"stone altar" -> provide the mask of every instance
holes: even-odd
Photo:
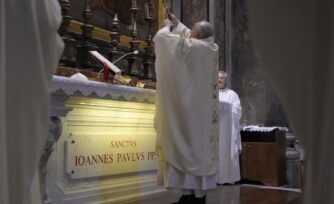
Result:
[[[78,80],[65,77],[54,76],[50,91],[52,116],[60,119],[62,130],[58,140],[53,147],[54,151],[50,153],[46,168],[46,185],[47,199],[44,203],[72,203],[122,203],[143,196],[149,196],[166,191],[156,185],[156,166],[157,158],[155,154],[155,132],[153,124],[155,107],[154,102],[155,91],[151,90],[86,80]]]

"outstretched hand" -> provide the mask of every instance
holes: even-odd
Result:
[[[172,27],[177,27],[177,26],[179,22],[179,21],[176,16],[172,13],[169,12],[165,14],[167,15],[165,21],[169,22],[168,21],[174,26]]]

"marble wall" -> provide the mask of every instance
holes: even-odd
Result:
[[[232,44],[232,69],[231,80],[232,88],[239,94],[243,108],[244,113],[242,119],[242,123],[253,124],[260,124],[270,126],[288,126],[288,124],[283,110],[269,79],[265,75],[260,64],[256,56],[256,51],[253,46],[251,40],[251,33],[249,33],[248,6],[248,0],[232,0],[232,37],[233,35]]]
[[[207,0],[181,0],[181,19],[186,26],[190,28],[198,21],[204,20],[208,20],[209,16],[208,11],[209,5],[209,1]]]
[[[264,74],[259,62],[256,57],[256,52],[253,47],[248,29],[249,25],[248,16],[248,0],[215,0],[214,12],[215,40],[220,47],[220,69],[230,71],[230,80],[231,88],[239,94],[243,109],[243,116],[240,123],[251,124],[258,124],[270,126],[288,126],[284,112],[268,78]],[[209,1],[197,0],[182,0],[182,19],[187,26],[191,26],[195,22],[209,16],[208,9]],[[228,1],[230,2],[231,10],[231,18],[230,22],[231,30],[231,50],[228,49],[226,39],[226,13],[225,7]],[[228,55],[231,55],[231,67],[225,67]]]
[[[214,6],[215,10],[210,12],[214,12],[214,37],[215,41],[219,46],[219,56],[220,56],[219,60],[220,66],[221,64],[220,69],[225,70],[226,70],[225,65],[225,42],[224,44],[225,38],[225,0],[215,0],[214,2]]]

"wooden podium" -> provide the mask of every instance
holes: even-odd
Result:
[[[242,149],[243,147],[240,161],[241,165],[241,177],[242,181],[259,181],[265,185],[272,186],[281,186],[286,184],[286,143],[285,132],[279,130],[279,129],[275,129],[269,132],[251,131],[241,131]]]

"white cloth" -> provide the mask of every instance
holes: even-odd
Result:
[[[69,77],[72,79],[74,79],[82,81],[88,81],[88,77],[87,77],[81,73],[77,73],[72,75]]]
[[[48,134],[49,122],[49,99],[48,88],[50,84],[52,73],[58,62],[63,45],[57,31],[61,21],[61,11],[57,0],[27,0],[23,1],[19,0],[0,0],[0,165],[0,204],[36,204],[41,203],[41,198],[37,173],[39,160]]]
[[[290,130],[286,127],[281,127],[277,126],[269,127],[264,127],[256,125],[248,125],[250,126],[245,126],[241,129],[244,131],[255,132],[270,132],[277,129],[280,131],[287,132]]]
[[[232,90],[226,88],[219,91],[220,113],[220,129],[219,152],[219,167],[218,182],[219,184],[228,183],[234,183],[240,180],[240,176],[239,155],[242,149],[241,143],[240,130],[240,126],[239,124],[242,113],[242,109],[240,103],[237,93]]]
[[[251,35],[261,64],[268,75],[277,91],[292,128],[305,148],[306,154],[306,174],[303,200],[305,204],[334,203],[334,162],[333,158],[334,150],[333,146],[334,142],[334,70],[334,1],[320,0],[283,0],[277,1],[255,0],[249,2],[250,8]]]
[[[214,43],[211,38],[200,40],[189,38],[189,31],[181,22],[178,27],[174,29],[174,33],[170,32],[170,27],[165,27],[159,30],[154,38],[155,43],[157,84],[156,93],[156,107],[155,126],[157,133],[157,149],[161,148],[165,159],[170,165],[186,174],[197,176],[208,176],[216,174],[218,169],[218,136],[219,132],[218,87],[218,46]]]
[[[163,186],[173,191],[180,192],[184,193],[185,189],[190,190],[201,191],[205,191],[209,189],[216,188],[217,180],[217,176],[216,174],[208,176],[197,176],[186,174],[177,169],[167,163],[160,152],[157,152],[159,156],[158,177],[158,184]]]

